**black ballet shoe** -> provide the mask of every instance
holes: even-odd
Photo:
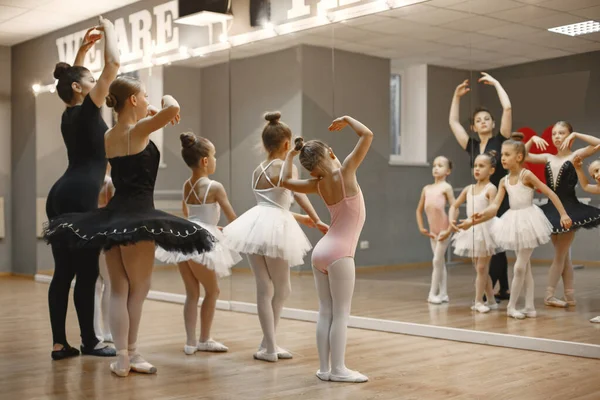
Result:
[[[76,348],[72,347],[69,345],[64,345],[62,349],[60,350],[53,350],[51,353],[51,358],[54,360],[60,360],[73,357],[79,356],[80,352]]]
[[[100,357],[112,357],[116,356],[116,351],[113,347],[107,346],[101,349],[87,348],[83,345],[80,346],[80,347],[82,354]]]

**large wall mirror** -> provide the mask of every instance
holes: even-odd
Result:
[[[171,94],[181,102],[181,125],[169,126],[155,136],[163,156],[156,189],[156,206],[181,216],[181,189],[191,173],[181,158],[180,133],[189,131],[209,139],[216,146],[217,168],[212,178],[222,183],[238,216],[257,204],[252,189],[252,171],[268,157],[261,144],[264,112],[279,111],[296,136],[328,142],[340,159],[350,154],[357,140],[352,130],[332,133],[326,129],[334,118],[349,114],[369,126],[376,136],[357,177],[365,198],[367,217],[356,252],[356,277],[351,326],[596,357],[600,357],[600,325],[588,322],[600,313],[598,230],[578,229],[553,295],[563,299],[563,280],[574,289],[575,303],[564,309],[545,305],[555,250],[553,240],[536,248],[531,257],[537,318],[507,319],[507,298],[500,299],[499,308],[485,313],[474,311],[476,272],[471,258],[456,255],[453,241],[441,247],[419,232],[415,216],[423,188],[435,182],[433,169],[440,155],[453,163],[446,180],[457,199],[464,188],[476,183],[471,163],[484,148],[477,141],[521,131],[526,142],[535,134],[549,142],[546,152],[557,154],[551,134],[556,121],[568,121],[575,131],[600,138],[598,108],[600,101],[600,32],[572,36],[548,29],[600,18],[600,1],[512,0],[297,0],[271,1],[270,9],[254,9],[254,21],[247,16],[251,1],[232,1],[233,19],[207,27],[180,27],[180,38],[195,38],[179,49],[180,57],[158,58],[152,67],[131,71],[147,82],[151,101],[159,101],[162,94]],[[38,225],[44,220],[43,201],[48,190],[67,164],[58,121],[63,106],[54,92],[36,97]],[[282,316],[315,321],[318,305],[309,252],[302,265],[291,269],[291,291]],[[245,312],[256,311],[256,282],[246,257],[221,282],[220,308]],[[154,297],[181,302],[185,291],[177,266],[156,265],[152,288]],[[524,163],[542,182],[559,185],[563,174],[574,174],[569,163],[553,172],[543,164]],[[515,252],[507,251],[507,265],[496,267],[495,293],[512,287]],[[52,273],[50,248],[38,242],[38,272]],[[579,201],[600,208],[600,197],[585,193],[579,184],[575,189]],[[329,221],[329,214],[321,197],[308,196],[322,220]],[[434,292],[439,301],[428,301],[432,279],[446,283],[446,293]],[[451,116],[451,106],[459,85],[467,80],[469,91],[454,101],[458,108]],[[314,247],[322,235],[317,229],[302,228]],[[533,203],[543,205],[548,199],[536,191]],[[475,210],[461,205],[459,221]],[[587,146],[584,141],[575,138],[572,150]],[[465,136],[451,128],[451,121],[461,126]],[[434,274],[434,263],[446,273]],[[293,202],[292,211],[300,212],[299,204]],[[297,162],[301,176],[309,176]],[[524,289],[517,308],[524,305]],[[531,153],[545,152],[533,145]],[[49,159],[64,159],[61,166]],[[585,170],[594,157],[584,161]],[[482,106],[489,111],[475,114]],[[228,223],[222,215],[220,225]],[[425,212],[422,216],[429,230]]]

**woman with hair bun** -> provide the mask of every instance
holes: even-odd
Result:
[[[49,221],[65,213],[92,211],[98,207],[98,198],[103,185],[106,167],[106,156],[104,144],[104,135],[108,128],[101,115],[101,108],[104,104],[110,85],[116,77],[119,67],[119,53],[114,26],[109,20],[99,17],[99,26],[88,29],[73,65],[62,62],[57,63],[53,76],[58,80],[56,90],[67,107],[62,116],[61,131],[68,153],[68,168],[52,187],[47,197],[46,211]],[[81,333],[81,353],[96,356],[112,356],[116,354],[114,349],[99,341],[94,330],[94,305],[95,287],[99,272],[99,248],[68,248],[52,244],[52,252],[55,264],[54,273],[48,292],[48,299],[53,338],[52,359],[58,360],[79,355],[79,350],[69,345],[66,338],[65,325],[70,287],[73,278],[77,276],[74,293],[74,301]],[[85,55],[103,35],[94,31],[104,32],[104,50],[105,66],[97,82],[89,70],[83,66]]]
[[[283,182],[285,188],[301,193],[318,193],[325,203],[331,214],[331,225],[329,231],[316,245],[312,254],[312,266],[319,303],[319,314],[317,324],[317,346],[320,363],[316,376],[323,381],[352,382],[358,383],[368,381],[367,377],[359,372],[348,369],[345,364],[347,328],[355,282],[355,266],[354,257],[357,243],[365,221],[366,213],[363,195],[357,180],[356,172],[366,156],[373,139],[373,133],[364,125],[352,117],[344,116],[333,121],[329,128],[330,131],[340,131],[349,125],[359,137],[357,145],[342,163],[335,155],[331,147],[319,140],[311,140],[306,142],[301,138],[295,139],[295,147],[287,154]],[[291,174],[294,156],[299,154],[300,164],[310,173],[312,179],[298,179]]]

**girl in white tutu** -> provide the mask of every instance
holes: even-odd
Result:
[[[514,273],[509,303],[507,307],[507,315],[516,319],[533,318],[537,316],[534,305],[534,283],[531,269],[530,258],[535,248],[550,241],[552,225],[539,207],[533,204],[534,190],[538,190],[550,199],[559,212],[561,225],[568,230],[572,223],[557,195],[531,172],[523,168],[523,163],[527,155],[525,145],[522,141],[523,137],[521,133],[516,132],[503,144],[501,161],[504,168],[509,171],[508,175],[500,181],[497,195],[492,204],[482,211],[474,213],[471,218],[463,221],[458,227],[462,229],[467,229],[475,224],[480,224],[494,218],[504,198],[508,192],[510,208],[492,228],[492,235],[497,245],[506,250],[516,251],[516,261],[514,267]],[[525,308],[519,312],[516,308],[517,302],[522,289],[525,285]]]
[[[461,230],[453,236],[454,253],[459,256],[472,258],[477,273],[475,285],[475,303],[470,309],[482,313],[486,313],[498,307],[494,297],[494,291],[491,278],[488,273],[491,256],[500,251],[490,231],[499,218],[494,218],[476,227],[472,226],[465,230]],[[470,219],[474,213],[484,211],[496,197],[497,189],[490,181],[490,176],[494,173],[497,162],[497,153],[493,150],[475,157],[473,173],[478,183],[466,186],[449,210],[450,228],[440,235],[440,241],[446,240],[452,232],[459,230],[456,224],[459,213],[459,208],[466,200],[467,215]],[[488,304],[484,304],[483,297],[485,293]]]
[[[434,159],[432,172],[435,183],[427,185],[423,188],[416,212],[416,217],[419,230],[424,235],[430,238],[430,242],[433,253],[432,263],[433,267],[430,290],[427,301],[433,304],[441,304],[449,301],[447,290],[447,271],[445,263],[445,254],[450,241],[447,236],[443,241],[439,235],[449,229],[449,221],[445,205],[455,203],[453,188],[446,180],[452,170],[452,162],[444,156],[439,156]],[[422,216],[424,210],[427,217],[429,230],[425,229]]]
[[[236,215],[230,203],[226,192],[222,184],[207,177],[216,171],[215,146],[207,139],[202,137],[198,138],[192,133],[182,133],[180,137],[182,145],[182,157],[192,172],[192,176],[185,182],[183,190],[183,212],[186,218],[210,232],[218,240],[213,249],[190,260],[179,262],[178,266],[186,289],[186,300],[184,306],[184,319],[187,337],[187,342],[183,349],[186,354],[191,355],[198,351],[225,352],[229,349],[224,345],[211,339],[210,333],[219,292],[218,277],[230,275],[230,268],[241,260],[241,255],[223,245],[224,235],[217,226],[222,208],[229,222],[236,220]],[[200,312],[200,338],[196,338],[197,311],[200,292],[199,284],[204,287],[205,293]]]
[[[321,221],[305,194],[293,193],[281,186],[284,160],[290,148],[292,133],[289,127],[280,121],[281,113],[273,112],[265,115],[267,123],[262,132],[262,143],[268,154],[267,159],[256,168],[252,175],[252,187],[258,204],[224,228],[225,240],[227,246],[239,252],[248,254],[250,264],[256,280],[257,290],[257,306],[259,319],[264,336],[258,351],[254,355],[255,359],[274,362],[279,358],[284,359],[292,358],[292,353],[276,345],[275,332],[285,300],[291,292],[290,274],[289,267],[305,264],[303,259],[312,246],[297,222],[310,227],[316,227],[325,234],[329,227]],[[308,216],[293,213],[289,211],[292,201],[293,196],[300,206],[307,212]],[[293,174],[297,177],[298,171],[294,166]]]
[[[596,160],[591,163],[588,168],[588,172],[595,182],[595,184],[590,184],[582,168],[583,166],[583,158],[577,155],[574,160],[574,166],[576,170],[578,177],[580,183],[583,190],[589,193],[596,194],[600,194],[600,160]],[[595,323],[600,323],[600,315],[590,319],[590,322]],[[594,152],[600,151],[600,145],[594,148]]]

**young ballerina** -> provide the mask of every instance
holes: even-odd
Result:
[[[359,137],[358,143],[348,157],[341,163],[329,146],[318,140],[310,140],[305,143],[302,138],[296,138],[294,149],[287,155],[283,186],[293,191],[304,193],[319,193],[331,213],[331,225],[329,231],[316,245],[312,254],[312,265],[319,302],[319,315],[317,323],[317,346],[321,365],[315,376],[324,381],[353,382],[359,383],[369,381],[366,376],[345,366],[345,354],[347,334],[347,325],[350,313],[355,280],[355,267],[354,256],[356,247],[365,219],[365,207],[363,195],[356,177],[356,172],[367,154],[373,139],[373,133],[363,124],[347,115],[332,121],[329,131],[339,131],[349,125]],[[306,180],[301,180],[292,176],[293,157],[298,153],[300,162],[313,178]]]
[[[190,356],[197,351],[224,352],[228,351],[227,346],[213,340],[210,335],[217,300],[220,294],[218,277],[230,275],[230,268],[242,259],[239,254],[225,247],[222,243],[224,236],[217,226],[219,224],[221,208],[230,222],[236,219],[236,215],[228,199],[225,189],[221,183],[209,179],[209,175],[214,174],[216,168],[215,147],[208,139],[196,136],[192,133],[182,133],[180,137],[182,148],[182,157],[192,172],[191,177],[185,182],[183,190],[183,212],[186,218],[209,231],[218,241],[210,252],[203,253],[199,259],[179,262],[178,266],[186,289],[186,298],[184,306],[184,319],[187,341],[183,351]],[[198,314],[199,284],[203,286],[205,293],[200,312],[200,338],[196,338],[196,327]]]
[[[588,168],[588,171],[593,180],[597,183],[593,184],[590,184],[582,169],[583,163],[583,159],[577,155],[574,160],[574,166],[578,175],[579,181],[583,190],[589,193],[596,194],[600,194],[600,160],[596,160],[591,163]],[[595,323],[600,323],[600,315],[590,319],[590,322]],[[600,151],[600,145],[595,147],[594,152]]]
[[[292,192],[281,186],[282,177],[284,173],[283,162],[290,147],[292,133],[289,127],[280,120],[281,115],[278,111],[265,114],[266,123],[262,133],[262,143],[268,155],[266,160],[260,163],[252,175],[252,188],[258,204],[244,213],[223,229],[226,246],[240,253],[248,254],[249,261],[256,280],[258,316],[264,337],[258,351],[254,355],[254,359],[272,362],[282,359],[292,358],[292,354],[276,345],[275,335],[284,302],[291,292],[290,267],[302,265],[304,256],[311,249],[311,245],[298,223],[317,228],[325,233],[329,227],[320,221],[306,194],[294,193],[293,195],[300,206],[307,212],[308,216],[296,214],[289,211],[292,201]]]
[[[94,320],[94,325],[96,334],[99,340],[106,342],[113,342],[113,340],[110,329],[109,315],[110,299],[110,282],[105,255],[102,251],[99,258],[99,276],[96,285],[95,299]],[[110,163],[107,163],[106,172],[103,185],[98,200],[98,208],[105,207],[114,195],[114,186],[110,174]]]
[[[525,145],[522,141],[523,135],[517,132],[503,144],[501,159],[504,168],[510,172],[500,183],[497,194],[493,202],[484,211],[474,213],[471,218],[462,221],[458,228],[467,229],[476,224],[480,224],[491,219],[496,215],[504,198],[508,193],[510,208],[502,216],[499,222],[493,226],[492,235],[497,245],[506,250],[516,251],[512,289],[507,309],[507,316],[518,319],[533,318],[537,316],[534,304],[534,283],[531,269],[530,258],[535,248],[550,241],[552,225],[538,206],[533,204],[534,190],[538,190],[552,201],[559,211],[561,224],[565,229],[569,229],[572,223],[557,195],[531,172],[522,167],[527,155]],[[519,311],[515,308],[523,287],[525,291],[525,308]]]
[[[433,304],[441,304],[450,300],[447,291],[447,272],[445,262],[445,253],[450,242],[447,237],[441,241],[439,235],[449,228],[449,220],[445,210],[447,203],[453,204],[455,200],[452,186],[446,180],[452,170],[452,162],[444,156],[439,156],[434,159],[432,172],[434,179],[434,184],[426,185],[422,190],[420,200],[417,207],[416,216],[419,231],[424,235],[430,238],[431,247],[433,252],[433,269],[430,289],[427,301]],[[424,210],[427,217],[429,230],[425,229],[422,216]]]
[[[600,139],[591,136],[573,132],[572,126],[568,122],[558,121],[552,129],[552,142],[558,150],[556,155],[548,153],[536,154],[528,153],[527,162],[546,164],[545,176],[547,184],[558,196],[573,222],[571,229],[566,229],[561,226],[559,213],[554,205],[550,202],[540,207],[553,226],[552,241],[554,248],[554,258],[549,271],[548,284],[544,301],[547,306],[559,307],[576,306],[576,301],[574,297],[574,274],[570,256],[570,249],[574,239],[576,230],[580,228],[588,229],[597,227],[600,223],[600,209],[579,202],[575,192],[575,188],[578,182],[577,175],[573,163],[575,157],[585,158],[594,153],[594,145],[600,144]],[[528,151],[533,143],[542,150],[546,150],[548,143],[540,137],[534,135],[526,145]],[[572,141],[577,138],[591,145],[574,151],[570,149]],[[563,299],[555,298],[555,290],[562,276],[564,291]]]
[[[498,306],[494,298],[494,290],[488,269],[491,256],[500,250],[491,233],[494,224],[498,221],[496,217],[476,227],[472,226],[466,230],[462,230],[455,234],[452,240],[454,245],[454,253],[459,256],[472,258],[476,270],[475,295],[475,303],[470,309],[482,313],[486,313],[493,309],[497,310]],[[490,176],[494,173],[497,161],[496,152],[492,150],[491,152],[481,154],[475,159],[473,172],[477,183],[465,187],[457,199],[451,206],[449,211],[450,225],[449,229],[440,234],[440,241],[446,240],[452,232],[458,230],[456,225],[460,207],[466,200],[467,206],[467,217],[471,218],[474,213],[481,212],[490,205],[496,196],[498,190],[490,181]],[[484,304],[483,297],[485,293],[488,304]]]
[[[50,221],[45,231],[45,240],[62,246],[80,248],[104,248],[108,267],[111,286],[110,305],[110,323],[118,360],[110,364],[110,370],[118,376],[125,377],[132,371],[149,374],[156,373],[156,367],[144,360],[137,350],[137,341],[143,304],[150,288],[156,246],[177,255],[186,254],[191,258],[213,248],[215,239],[207,230],[189,221],[155,209],[153,197],[160,156],[158,148],[148,137],[151,133],[171,123],[178,123],[180,106],[172,96],[163,96],[161,111],[149,106],[144,85],[137,79],[121,75],[110,86],[107,106],[114,108],[117,115],[117,123],[105,135],[106,153],[111,164],[115,194],[106,207],[85,213],[66,214]]]
[[[475,139],[470,136],[460,122],[460,101],[463,96],[470,92],[469,81],[465,80],[457,86],[451,103],[449,119],[450,128],[459,144],[469,155],[472,168],[476,157],[480,154],[494,150],[500,155],[502,145],[505,140],[509,139],[512,131],[512,106],[508,95],[498,80],[486,73],[482,72],[478,82],[495,88],[503,110],[500,123],[499,133],[495,134],[496,122],[491,112],[483,107],[477,107],[472,114],[470,128],[476,135]],[[492,256],[489,271],[494,287],[498,281],[500,288],[497,300],[509,299],[508,265],[506,253],[502,251]],[[501,180],[508,172],[499,164],[490,178],[491,183],[498,187]],[[498,212],[499,217],[508,209],[508,199],[505,199]]]

